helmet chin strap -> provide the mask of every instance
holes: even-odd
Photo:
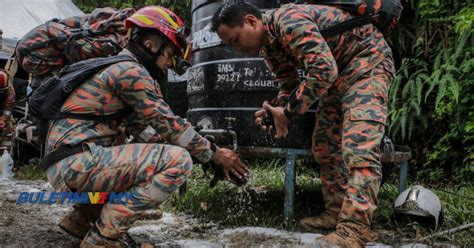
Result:
[[[150,55],[150,56],[156,64],[156,62],[161,55],[163,55],[164,51],[164,47],[165,47],[163,42],[162,42],[157,52],[153,52],[151,48],[147,47],[142,43],[140,45],[145,52],[146,50],[146,53]]]
[[[146,47],[143,43],[137,44],[134,42],[130,42],[127,47],[137,58],[140,64],[144,66],[150,74],[155,80],[160,81],[165,75],[162,69],[157,66],[156,63],[159,57],[163,54],[164,48],[164,44],[162,43],[158,51],[154,53],[150,48]]]

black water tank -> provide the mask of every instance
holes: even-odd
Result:
[[[168,70],[168,81],[166,93],[165,100],[171,108],[174,114],[184,118],[186,117],[186,113],[188,109],[188,100],[186,91],[187,87],[187,80],[185,76],[181,76],[176,74],[170,70]]]
[[[210,23],[213,14],[224,1],[194,0],[192,8],[193,57],[192,61],[193,67],[188,70],[188,78],[187,91],[189,103],[189,108],[187,114],[188,119],[193,125],[211,129],[223,129],[230,128],[237,132],[239,146],[277,147],[300,148],[311,146],[311,135],[314,124],[314,112],[308,113],[303,117],[296,120],[289,128],[290,134],[287,139],[275,140],[271,134],[262,133],[258,126],[254,124],[254,112],[259,109],[264,101],[273,99],[277,94],[277,86],[274,80],[274,76],[267,68],[262,58],[252,57],[239,53],[230,47],[222,44],[217,34],[210,31]],[[263,11],[279,7],[283,1],[254,1],[249,1]],[[218,143],[226,143],[230,140],[218,140]]]

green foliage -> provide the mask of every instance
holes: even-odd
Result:
[[[454,226],[466,223],[474,222],[474,186],[468,185],[454,189],[451,188],[434,190],[434,191],[440,198],[443,204],[445,214],[444,215],[444,222],[445,226]],[[456,195],[449,193],[450,192],[455,192]],[[471,197],[466,199],[464,196]]]
[[[454,28],[457,33],[462,33],[471,29],[472,29],[474,20],[474,7],[472,6],[466,6],[457,14],[451,17],[451,19],[454,23]]]
[[[168,8],[180,16],[187,25],[189,25],[191,21],[190,19],[191,9],[191,0],[172,1],[170,0],[99,0],[73,0],[74,3],[82,10],[87,13],[92,12],[95,8],[106,7],[121,8],[132,7],[137,9],[149,5],[157,5],[162,6]]]
[[[446,9],[442,9],[440,8],[441,6],[440,0],[420,0],[418,6],[420,10],[420,14],[421,16],[426,18],[427,17],[434,16],[439,17],[441,13],[442,14],[445,14]]]
[[[29,165],[25,165],[20,167],[18,171],[15,172],[15,178],[19,180],[47,180],[47,178],[46,173],[37,166]]]
[[[437,53],[434,58],[432,65],[422,58],[422,52],[420,46],[415,50],[415,58],[404,58],[392,86],[390,96],[390,115],[392,136],[396,136],[400,133],[402,140],[406,138],[410,139],[414,129],[413,125],[419,121],[418,125],[424,130],[428,127],[427,124],[428,119],[435,117],[441,118],[445,115],[459,114],[460,112],[465,111],[465,106],[460,106],[460,97],[466,98],[470,98],[472,92],[467,91],[463,91],[464,95],[461,96],[461,88],[467,86],[472,83],[473,72],[472,71],[474,60],[472,56],[474,49],[472,46],[466,46],[467,41],[472,38],[472,31],[465,30],[458,39],[449,39],[447,48],[436,48]],[[433,108],[433,102],[435,114],[430,112]]]
[[[390,92],[390,109],[392,110],[389,114],[391,135],[394,136],[400,134],[403,141],[408,135],[408,139],[410,139],[415,126],[421,124],[423,130],[427,128],[429,115],[426,111],[422,111],[423,95],[423,88],[430,76],[429,75],[428,64],[424,61],[420,59],[416,59],[404,58],[398,73],[395,78]],[[416,71],[413,73],[410,71]]]
[[[418,2],[412,1],[412,6],[404,10],[413,12],[418,18],[402,21],[396,43],[403,57],[398,71],[390,92],[389,115],[389,129],[391,137],[399,143],[403,142],[411,145],[415,155],[415,168],[423,168],[418,175],[436,183],[441,179],[449,179],[450,175],[458,179],[469,180],[473,174],[473,133],[472,128],[474,121],[473,111],[474,101],[474,72],[473,68],[474,58],[473,20],[474,20],[473,3],[455,0],[447,1],[422,0]]]
[[[385,183],[381,188],[378,197],[378,210],[376,213],[375,218],[373,218],[377,220],[377,225],[381,228],[387,228],[386,223],[390,223],[392,219],[393,215],[393,206],[395,201],[399,194],[397,186],[392,184]]]

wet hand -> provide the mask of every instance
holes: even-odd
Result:
[[[255,112],[255,124],[259,126],[260,126],[262,132],[263,131],[264,132],[268,130],[269,131],[273,129],[273,118],[269,112],[262,108],[262,109],[259,110]]]
[[[225,148],[217,148],[215,156],[214,161],[217,165],[222,166],[226,180],[231,181],[230,175],[231,173],[240,179],[244,178],[248,176],[248,168],[246,164],[241,160],[235,152],[229,149]]]
[[[271,113],[273,117],[274,126],[276,130],[275,138],[277,139],[288,136],[288,125],[291,121],[285,116],[284,112],[284,108],[280,107],[274,107],[270,105],[266,100],[263,104],[263,110],[264,110]]]

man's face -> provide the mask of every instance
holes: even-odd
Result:
[[[163,49],[163,53],[158,57],[156,61],[156,65],[164,72],[166,72],[172,65],[173,57],[175,56],[176,52],[174,46],[168,43],[167,43],[166,47]],[[144,42],[145,46],[149,48],[152,52],[157,53],[160,48],[162,44],[162,42],[158,37],[154,36],[149,36]]]
[[[238,51],[253,55],[257,55],[262,47],[264,42],[264,30],[262,22],[254,16],[249,14],[244,17],[243,26],[230,27],[222,23],[217,29],[217,33],[224,43],[231,46]]]
[[[175,55],[175,50],[173,46],[172,45],[168,45],[164,50],[162,55],[159,56],[156,63],[158,67],[164,71],[165,73],[172,65],[172,60]]]

